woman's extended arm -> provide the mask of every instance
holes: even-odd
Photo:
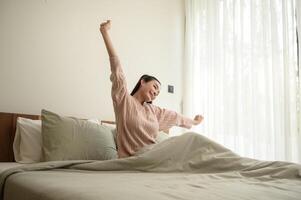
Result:
[[[155,110],[155,111],[159,124],[159,130],[167,130],[174,126],[178,126],[186,128],[190,128],[194,125],[196,125],[200,124],[203,120],[203,116],[201,115],[196,115],[194,119],[189,118],[182,115],[174,111],[158,107],[159,106],[152,106]]]
[[[116,51],[113,46],[109,33],[109,31],[111,27],[111,21],[109,20],[105,21],[107,22],[101,23],[100,27],[100,31],[103,37],[103,39],[105,43],[106,48],[109,55],[109,57],[117,57],[117,55]]]

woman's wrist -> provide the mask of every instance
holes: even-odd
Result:
[[[100,31],[102,35],[104,35],[108,34],[108,30],[104,29],[101,29]]]

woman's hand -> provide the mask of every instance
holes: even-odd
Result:
[[[196,115],[194,119],[194,125],[196,125],[200,124],[203,120],[204,119],[202,115]]]
[[[111,20],[107,20],[107,21],[100,24],[100,32],[103,33],[109,30],[110,30],[111,26]]]

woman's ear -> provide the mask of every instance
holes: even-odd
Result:
[[[140,84],[143,85],[146,83],[144,79],[141,79]]]

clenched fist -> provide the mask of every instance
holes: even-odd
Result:
[[[204,119],[202,115],[196,115],[194,119],[194,125],[196,125],[200,124],[203,120]]]
[[[108,31],[111,27],[111,20],[107,20],[107,21],[100,24],[100,32],[102,33]]]

